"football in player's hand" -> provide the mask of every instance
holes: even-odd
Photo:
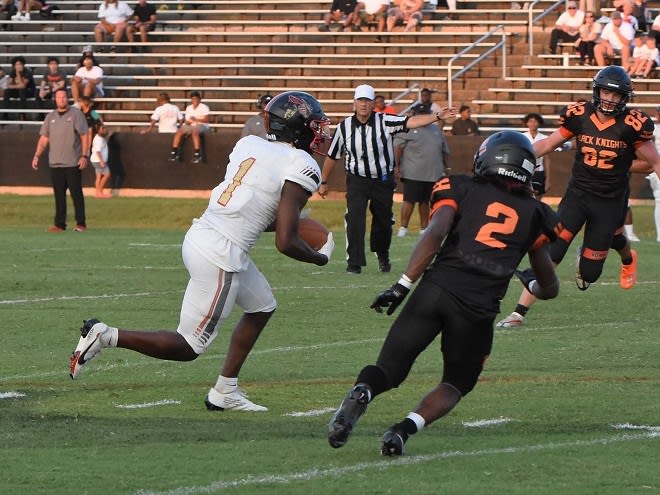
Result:
[[[299,221],[299,226],[298,233],[301,238],[315,250],[319,250],[327,242],[329,230],[324,225],[310,218],[301,218]]]

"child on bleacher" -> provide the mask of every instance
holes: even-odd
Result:
[[[632,54],[631,60],[628,68],[627,69],[628,74],[632,77],[642,77],[647,60],[647,55],[648,49],[646,43],[647,33],[636,33],[634,41],[635,45]]]

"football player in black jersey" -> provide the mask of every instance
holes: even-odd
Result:
[[[617,250],[621,257],[620,286],[628,290],[635,285],[637,277],[637,255],[622,232],[628,203],[630,172],[639,164],[650,167],[660,175],[660,158],[653,142],[654,125],[652,119],[642,111],[626,107],[633,93],[631,78],[620,66],[608,66],[597,73],[593,81],[593,95],[591,100],[566,106],[560,114],[559,128],[547,138],[534,144],[536,155],[540,157],[550,152],[569,139],[575,138],[576,150],[570,181],[557,210],[565,229],[559,239],[550,246],[550,253],[555,266],[562,261],[572,241],[584,226],[584,244],[579,248],[576,266],[576,284],[582,291],[600,277],[609,248]],[[524,290],[513,313],[497,323],[501,327],[516,327],[521,325],[528,310],[535,301],[535,297]]]
[[[390,427],[383,436],[381,450],[383,455],[401,455],[408,436],[450,412],[475,385],[492,348],[493,326],[500,302],[521,259],[528,253],[532,270],[515,273],[537,298],[544,299],[557,297],[559,286],[547,246],[561,231],[560,220],[553,210],[533,196],[531,181],[536,159],[530,141],[519,132],[506,131],[494,134],[482,143],[473,160],[474,177],[456,175],[440,179],[432,190],[430,224],[414,249],[405,271],[397,283],[377,296],[371,307],[381,313],[385,307],[389,316],[400,305],[416,281],[420,282],[390,329],[375,365],[366,366],[330,420],[328,434],[329,444],[337,449],[345,444],[356,423],[374,397],[400,385],[405,379],[419,354],[440,334],[444,366],[441,381],[404,420]]]

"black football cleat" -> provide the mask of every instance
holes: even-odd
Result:
[[[346,443],[356,423],[366,410],[369,399],[369,395],[367,387],[363,385],[356,385],[349,391],[332,417],[328,426],[328,442],[334,448],[340,448]]]
[[[408,434],[401,429],[396,425],[392,425],[384,434],[382,438],[381,454],[387,456],[401,456],[404,452],[404,445],[408,438]]]

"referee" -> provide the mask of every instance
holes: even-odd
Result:
[[[324,198],[327,194],[327,182],[336,162],[344,154],[347,209],[345,213],[347,265],[346,272],[358,275],[366,264],[365,248],[366,214],[368,206],[372,216],[370,239],[370,250],[377,254],[380,272],[389,272],[391,268],[389,253],[392,235],[393,215],[393,195],[396,185],[393,171],[394,167],[393,135],[413,128],[422,127],[456,114],[456,108],[444,108],[441,112],[410,117],[384,114],[374,112],[374,87],[364,84],[356,88],[354,96],[354,113],[338,124],[323,167],[319,194]]]

